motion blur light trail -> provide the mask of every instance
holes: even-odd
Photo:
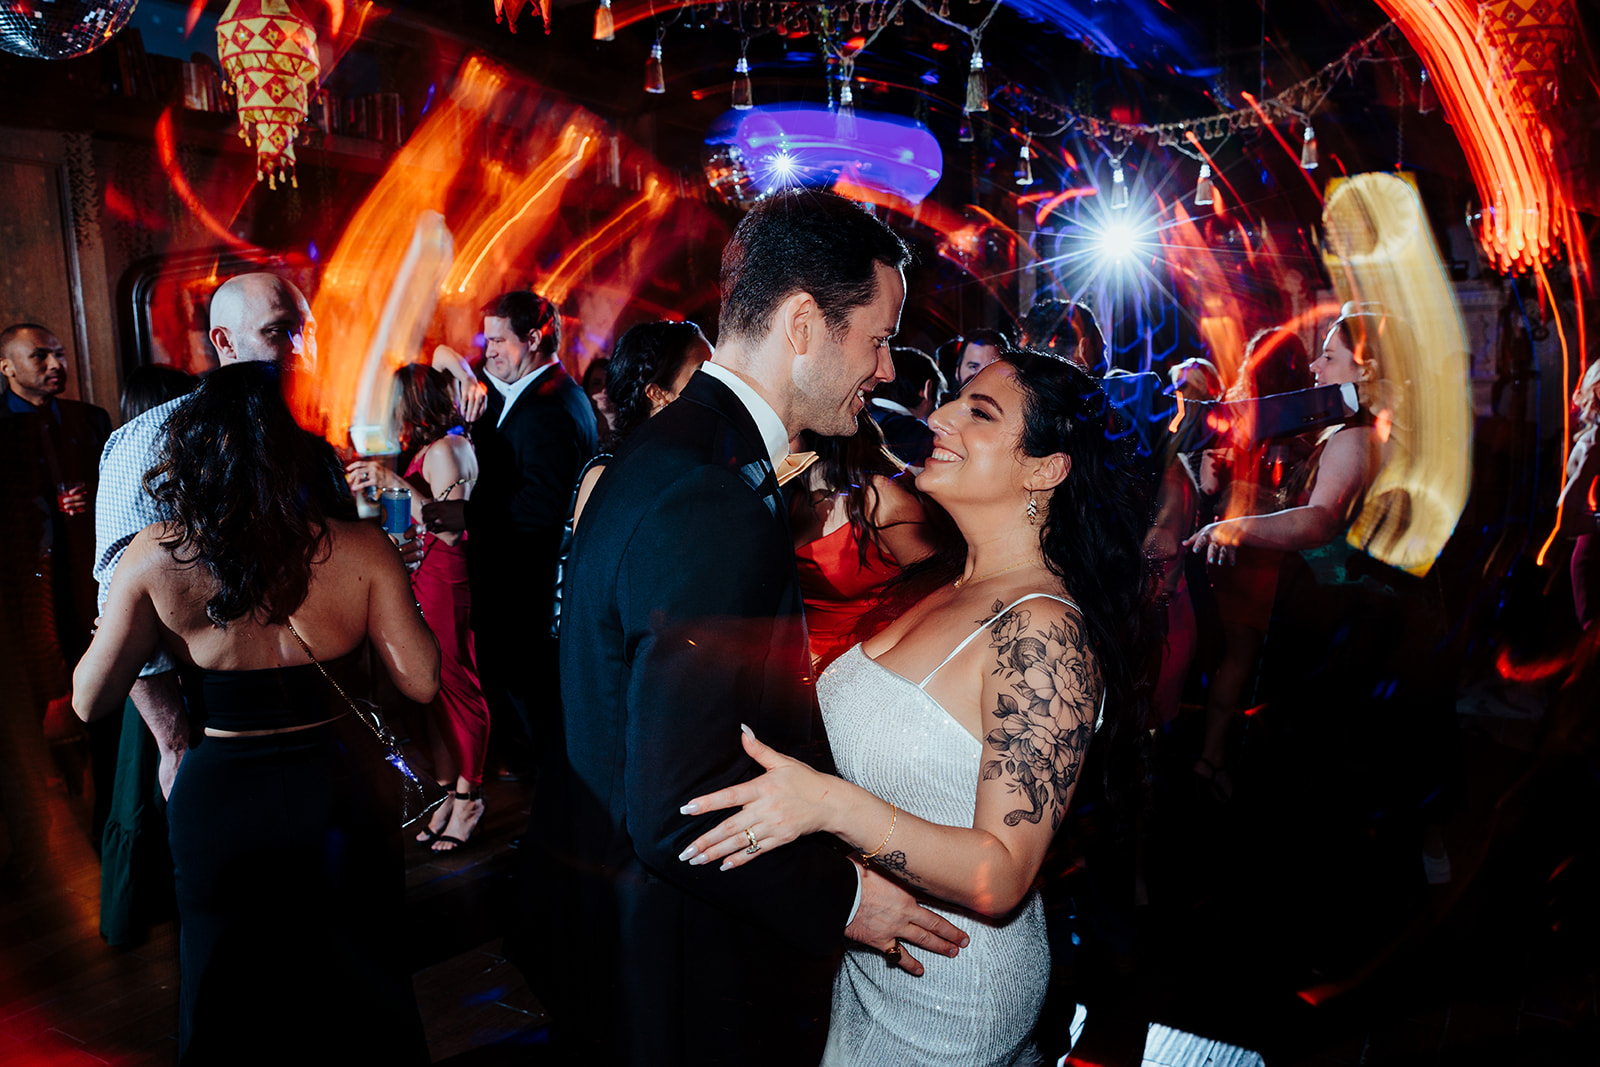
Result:
[[[1551,130],[1542,117],[1534,88],[1514,73],[1512,48],[1483,25],[1482,5],[1470,0],[1378,0],[1421,56],[1443,108],[1459,138],[1484,207],[1479,237],[1496,271],[1519,274],[1549,260],[1559,241],[1572,257],[1583,258],[1579,221],[1566,185],[1553,160]],[[1572,0],[1542,0],[1551,9],[1569,10]]]
[[[1382,445],[1383,463],[1346,538],[1350,544],[1385,562],[1419,576],[1426,573],[1454,529],[1466,501],[1471,475],[1471,404],[1467,341],[1451,286],[1416,190],[1401,177],[1371,172],[1345,180],[1328,195],[1323,218],[1328,244],[1327,262],[1337,292],[1347,300],[1381,307],[1385,317],[1372,325],[1380,357],[1378,378],[1365,384],[1363,402],[1374,415]]]
[[[438,107],[395,156],[388,169],[353,216],[326,266],[313,308],[321,333],[328,338],[315,373],[292,376],[289,401],[302,425],[339,445],[348,444],[354,405],[364,360],[384,325],[381,320],[398,266],[405,261],[419,220],[429,212],[445,217],[446,199],[468,157],[461,150],[465,132],[481,125],[505,79],[503,72],[475,58],[465,64],[449,99]],[[411,359],[415,352],[392,350],[381,357],[391,361],[391,371]]]
[[[325,342],[317,373],[295,376],[290,397],[301,423],[339,445],[352,443],[364,452],[386,452],[396,447],[389,390],[395,369],[420,358],[423,339],[432,335],[465,349],[477,326],[477,309],[490,297],[511,288],[534,287],[558,303],[576,294],[585,336],[609,328],[669,251],[659,247],[663,221],[678,202],[674,185],[639,152],[633,168],[643,187],[602,221],[575,235],[563,226],[562,202],[604,140],[601,120],[583,109],[548,96],[539,87],[475,56],[464,63],[447,98],[433,108],[352,217],[327,263],[313,307]]]

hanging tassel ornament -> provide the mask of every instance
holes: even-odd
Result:
[[[1301,167],[1307,171],[1316,169],[1319,164],[1319,154],[1314,129],[1308,121],[1303,132],[1303,144],[1301,158]]]
[[[645,68],[644,88],[647,93],[656,94],[664,94],[666,90],[662,54],[662,32],[658,31],[657,40],[653,43]]]
[[[949,0],[941,0],[941,3],[939,11],[939,17],[947,19],[950,17],[950,11]]]
[[[853,101],[853,59],[845,59],[841,64],[842,79],[840,88],[838,108],[836,116],[836,135],[841,140],[854,140],[857,135],[857,127]]]
[[[614,41],[614,24],[611,0],[601,0],[595,12],[593,39],[597,41]]]
[[[981,48],[975,44],[969,66],[964,109],[967,113],[987,112],[988,108],[988,90]]]
[[[905,25],[904,8],[905,5],[903,1],[895,7],[892,19],[893,24],[897,26],[901,26]]]
[[[1438,109],[1439,104],[1437,94],[1432,84],[1426,69],[1421,70],[1418,98],[1417,110],[1420,115],[1430,114]]]
[[[748,41],[744,38],[741,42],[741,54],[736,63],[731,93],[732,100],[731,107],[736,110],[747,110],[753,108],[753,96],[748,63],[745,53]]]
[[[1029,186],[1034,183],[1031,165],[1031,133],[1025,133],[1025,137],[1019,149],[1019,164],[1015,178],[1015,184],[1019,186]]]
[[[1213,204],[1214,200],[1212,176],[1212,171],[1209,163],[1201,163],[1200,170],[1193,202],[1195,206],[1207,206]]]
[[[1110,208],[1116,210],[1126,209],[1129,205],[1129,193],[1121,161],[1117,159],[1112,162],[1112,185],[1109,201]]]
[[[974,142],[974,134],[971,119],[964,113],[958,129],[958,142],[970,144]]]

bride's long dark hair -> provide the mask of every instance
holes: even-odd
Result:
[[[335,456],[323,441],[299,427],[284,401],[276,365],[245,361],[213,370],[168,420],[160,461],[145,476],[146,487],[168,515],[173,531],[162,543],[180,563],[204,568],[217,584],[206,605],[206,614],[219,629],[248,614],[265,624],[281,624],[305,600],[313,564],[326,557],[328,519],[353,517]]]

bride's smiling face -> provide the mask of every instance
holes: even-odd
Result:
[[[936,409],[927,422],[935,434],[934,447],[922,473],[916,480],[917,486],[944,505],[1014,501],[1020,510],[1028,492],[1025,486],[1035,462],[1021,452],[1020,441],[1024,425],[1025,395],[1016,380],[1016,371],[1003,360],[988,365],[965,384],[958,398]]]

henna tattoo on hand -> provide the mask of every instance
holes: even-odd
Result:
[[[1004,822],[1013,827],[1023,821],[1038,824],[1048,810],[1052,829],[1058,828],[1092,736],[1101,678],[1091,661],[1079,619],[1070,615],[1042,629],[1028,630],[1028,613],[1013,611],[998,619],[991,630],[991,648],[997,649],[999,664],[993,673],[1011,682],[1016,696],[1000,693],[995,711],[1001,727],[988,733],[984,740],[996,757],[984,763],[981,777],[987,781],[1009,775],[1009,790],[1025,798],[1029,805],[1006,814]]]

